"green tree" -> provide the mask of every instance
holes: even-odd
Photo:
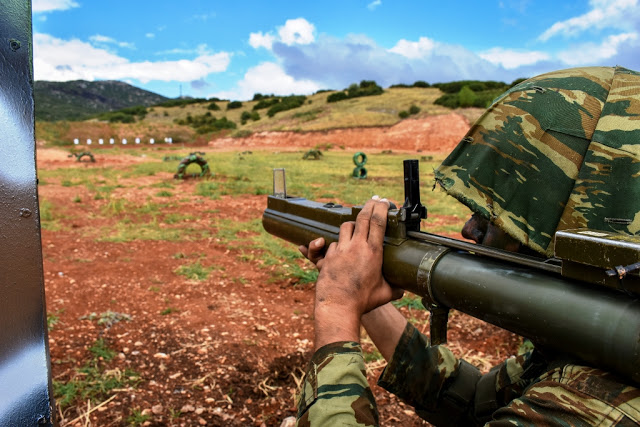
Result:
[[[464,108],[465,107],[469,107],[473,106],[476,99],[476,95],[472,89],[468,86],[463,86],[458,95],[459,106]]]

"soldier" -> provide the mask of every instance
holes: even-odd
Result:
[[[434,346],[388,302],[402,294],[400,290],[391,288],[382,275],[382,246],[389,203],[376,196],[365,204],[355,223],[342,224],[338,241],[324,250],[324,239],[317,239],[299,250],[320,269],[315,296],[315,349],[299,398],[298,425],[379,425],[375,400],[367,383],[359,337],[362,324],[388,363],[378,383],[414,406],[418,415],[435,425],[516,425],[623,426],[640,424],[640,389],[629,379],[586,365],[580,360],[542,348],[507,360],[483,375],[469,363],[457,359],[445,346]],[[462,230],[463,236],[482,244],[514,251],[551,255],[554,231],[569,228],[590,228],[636,235],[640,229],[640,74],[623,68],[590,67],[559,71],[532,78],[512,88],[494,102],[436,172],[436,180],[447,193],[457,198],[475,213]]]

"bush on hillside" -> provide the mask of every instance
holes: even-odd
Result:
[[[349,99],[349,96],[344,92],[336,92],[332,94],[331,94],[327,97],[327,101],[328,103],[341,101],[342,100]]]
[[[115,111],[99,114],[97,118],[101,120],[105,120],[111,123],[133,123],[136,121],[136,117],[140,120],[144,119],[147,113],[146,107],[142,106],[136,106],[132,107],[128,107]]]
[[[359,97],[368,96],[378,95],[384,92],[382,88],[375,81],[371,80],[362,80],[359,85],[354,83],[349,86],[345,93],[344,91],[334,93],[328,96],[327,102],[336,102],[341,100]]]
[[[241,121],[242,125],[246,124],[247,121],[250,120],[256,121],[260,119],[260,117],[259,113],[255,111],[251,112],[247,111],[244,111],[241,115]]]
[[[208,105],[207,109],[213,111],[218,111],[222,109],[215,103],[217,102],[212,102]]]
[[[232,101],[228,103],[226,109],[228,110],[241,108],[243,104],[239,101]]]
[[[280,102],[280,98],[275,97],[277,98],[265,98],[261,99],[258,103],[253,106],[253,111],[261,109],[268,108]]]
[[[430,88],[431,86],[430,84],[424,81],[419,80],[419,81],[414,82],[413,87],[420,88]]]
[[[448,108],[470,107],[487,108],[492,102],[495,99],[507,90],[525,79],[517,79],[510,86],[503,82],[489,81],[477,81],[473,80],[434,84],[433,87],[437,87],[445,93],[444,95],[434,101],[435,104],[444,106]]]
[[[408,118],[410,115],[414,115],[420,112],[420,108],[417,106],[412,104],[409,109],[408,111],[404,110],[399,112],[398,116],[402,119]]]
[[[278,112],[292,109],[297,108],[303,105],[306,99],[306,96],[300,95],[290,95],[292,96],[282,97],[280,101],[269,108],[267,115],[272,118]]]
[[[166,107],[174,107],[178,106],[183,107],[191,104],[209,102],[209,100],[202,98],[178,98],[174,99],[171,99],[155,105],[155,106]]]
[[[187,115],[186,119],[176,119],[174,122],[180,125],[186,125],[194,128],[197,133],[200,134],[215,132],[225,129],[236,129],[236,124],[225,117],[218,119],[212,116],[210,112],[204,113],[206,114],[195,116]]]
[[[489,90],[505,90],[509,87],[505,82],[491,81],[463,80],[464,81],[457,81],[445,83],[438,83],[431,85],[446,93],[458,93],[464,86],[468,86],[473,92],[479,92]]]
[[[252,100],[255,101],[259,101],[265,99],[274,98],[274,94],[266,95],[268,94],[255,93]]]
[[[470,107],[474,106],[477,97],[474,91],[468,86],[463,86],[458,94],[458,103],[461,108]]]
[[[120,111],[116,111],[118,112],[105,113],[100,116],[100,118],[107,120],[111,123],[134,123],[136,118],[132,115]]]

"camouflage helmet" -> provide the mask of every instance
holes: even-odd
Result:
[[[584,67],[551,72],[529,79],[515,86],[499,97],[477,121],[455,149],[435,171],[436,182],[450,195],[458,199],[473,211],[488,219],[525,245],[541,253],[553,255],[553,235],[558,230],[572,228],[586,228],[640,235],[640,73],[620,67]]]

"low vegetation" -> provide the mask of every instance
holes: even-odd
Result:
[[[338,91],[321,90],[311,95],[280,96],[256,93],[251,101],[229,101],[216,98],[183,98],[162,101],[151,106],[132,106],[98,115],[89,121],[36,121],[36,137],[41,144],[69,146],[77,138],[82,141],[114,138],[118,145],[123,138],[133,142],[137,137],[147,143],[152,138],[159,143],[170,137],[174,143],[184,143],[196,140],[202,141],[228,134],[234,137],[245,137],[255,132],[272,131],[321,131],[339,128],[379,126],[391,126],[412,115],[425,115],[444,114],[455,108],[477,107],[484,108],[497,96],[520,80],[507,84],[502,82],[469,80],[455,82],[430,84],[424,81],[417,81],[412,84],[395,84],[385,90],[373,80],[365,80]]]
[[[444,106],[448,108],[461,108],[470,107],[487,108],[495,98],[510,88],[523,81],[525,79],[518,79],[510,84],[494,81],[478,81],[472,80],[458,81],[447,83],[439,83],[432,85],[443,91],[445,94],[436,100],[435,104]]]
[[[355,84],[350,85],[346,91],[341,91],[333,93],[327,97],[327,102],[331,103],[353,98],[368,96],[381,95],[384,91],[375,81],[367,80],[362,80],[359,85],[354,83]]]

